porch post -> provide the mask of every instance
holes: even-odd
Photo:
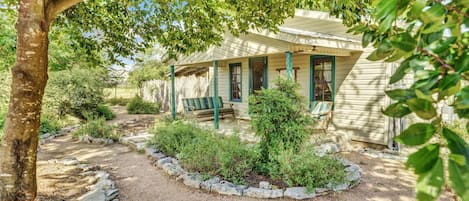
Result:
[[[214,96],[213,100],[214,110],[214,127],[215,129],[219,129],[219,110],[218,91],[218,60],[214,60],[213,62],[214,74],[213,82]]]
[[[176,106],[175,89],[175,72],[174,65],[172,65],[170,66],[171,76],[171,108],[172,118],[175,119],[176,119]]]
[[[291,51],[287,51],[286,54],[286,67],[287,79],[289,80],[293,80],[293,70],[292,57],[292,53]]]

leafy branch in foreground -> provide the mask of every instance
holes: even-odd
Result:
[[[375,2],[367,17],[356,23],[349,31],[363,35],[362,42],[365,48],[371,43],[375,49],[367,58],[373,61],[384,60],[388,62],[400,61],[400,65],[390,79],[390,85],[395,84],[409,76],[414,76],[414,81],[410,87],[390,90],[385,92],[395,103],[391,104],[383,111],[387,116],[400,118],[413,114],[425,121],[411,125],[398,136],[394,140],[409,146],[418,146],[419,150],[409,156],[406,166],[413,169],[418,176],[417,185],[417,200],[436,200],[442,192],[444,184],[449,183],[452,189],[459,198],[465,201],[469,200],[469,144],[454,132],[445,126],[439,106],[445,104],[453,108],[460,119],[469,119],[469,86],[464,86],[469,80],[469,30],[469,2],[465,0],[442,1],[438,0],[429,1],[425,0],[380,0]]]

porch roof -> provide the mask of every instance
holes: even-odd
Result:
[[[297,9],[294,17],[286,20],[284,24],[279,27],[279,31],[276,33],[263,30],[260,31],[252,30],[247,34],[236,37],[227,32],[220,46],[212,46],[203,52],[199,52],[186,56],[180,56],[177,61],[171,61],[177,68],[180,71],[189,67],[210,67],[213,60],[223,60],[249,57],[283,53],[287,51],[291,51],[295,54],[316,54],[342,56],[350,56],[353,52],[362,51],[361,42],[357,36],[346,33],[347,28],[342,24],[341,20],[331,16],[326,12],[313,11]]]

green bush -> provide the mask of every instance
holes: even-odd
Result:
[[[251,118],[251,124],[255,130],[255,134],[261,138],[259,145],[262,162],[267,163],[271,162],[280,151],[285,150],[291,150],[298,151],[306,141],[309,133],[307,127],[311,122],[311,118],[306,114],[306,110],[303,99],[297,92],[299,86],[297,83],[283,79],[278,79],[276,82],[277,87],[270,89],[263,89],[254,96],[251,96],[249,100],[250,104],[249,110]]]
[[[115,115],[108,106],[104,105],[98,105],[97,110],[96,108],[96,113],[98,114],[95,114],[99,117],[103,117],[107,120],[111,120],[115,118]]]
[[[53,112],[60,116],[63,116],[67,114],[77,117],[81,119],[85,119],[87,115],[99,115],[97,111],[99,106],[104,103],[104,87],[106,86],[105,79],[106,74],[102,70],[94,69],[96,70],[72,68],[74,69],[57,72],[52,72],[46,89],[44,101],[44,109],[48,111]]]
[[[175,156],[177,154],[181,152],[182,148],[190,143],[194,139],[196,135],[200,135],[206,131],[192,125],[184,123],[180,121],[176,121],[170,122],[171,121],[166,121],[161,123],[156,124],[154,129],[151,132],[155,134],[151,140],[150,138],[149,144],[153,146],[171,156]]]
[[[328,156],[320,157],[316,155],[312,147],[307,147],[307,148],[298,152],[289,150],[281,151],[277,156],[275,162],[271,167],[270,172],[270,176],[275,179],[281,179],[286,182],[290,186],[306,186],[309,192],[316,188],[326,187],[329,183],[334,184],[344,183],[346,177],[345,168],[338,160]]]
[[[120,97],[116,98],[111,98],[106,100],[106,103],[113,106],[117,105],[121,106],[125,106],[129,103],[131,99],[124,98]]]
[[[52,118],[42,117],[40,122],[39,135],[43,135],[47,133],[52,134],[57,134],[61,129],[62,128],[58,120]]]
[[[102,118],[92,118],[85,122],[84,124],[80,125],[79,129],[74,133],[74,135],[79,136],[88,135],[95,138],[103,138],[117,140],[119,137],[114,126],[108,125],[107,126],[105,118],[100,117]]]
[[[140,97],[138,96],[136,96],[129,102],[127,106],[127,110],[129,114],[158,114],[160,109],[160,105],[157,103],[156,103],[145,101]]]
[[[154,138],[149,142],[155,147],[172,156],[178,155],[182,166],[189,171],[198,172],[202,174],[211,176],[218,175],[225,179],[238,184],[242,184],[246,183],[245,178],[253,171],[257,158],[257,152],[245,143],[237,136],[225,137],[220,136],[208,130],[202,129],[190,124],[184,123],[180,121],[166,122],[158,125],[154,131]]]

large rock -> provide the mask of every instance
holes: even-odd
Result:
[[[244,190],[244,195],[247,196],[257,198],[261,198],[265,199],[270,198],[279,198],[283,197],[283,190],[281,189],[273,190],[260,188],[250,187]]]
[[[221,179],[218,177],[214,177],[210,179],[202,182],[200,186],[201,186],[202,189],[209,191],[211,191],[212,184],[213,185],[219,183],[220,183]]]
[[[316,193],[314,191],[312,192],[308,192],[306,188],[307,187],[290,187],[292,188],[287,188],[285,192],[284,191],[284,196],[288,198],[296,199],[300,199],[300,200],[304,199],[308,199],[316,197]]]
[[[188,173],[190,174],[185,174],[181,175],[183,182],[185,185],[191,187],[196,188],[200,188],[201,184],[203,181],[202,176],[200,174],[194,173]]]
[[[340,148],[338,144],[334,143],[325,143],[320,145],[316,147],[315,146],[315,150],[318,156],[322,157],[326,155],[327,154],[332,154],[336,153],[340,151]]]
[[[185,173],[183,169],[178,165],[171,163],[165,163],[162,167],[162,168],[168,175],[173,176],[177,176],[181,175]]]
[[[352,183],[355,182],[359,181],[361,178],[361,174],[360,169],[357,165],[354,165],[350,166],[345,169],[346,173],[346,177],[347,181],[352,182]]]
[[[76,200],[80,201],[106,201],[106,197],[105,192],[99,189],[95,189],[95,190],[89,192],[83,195]]]
[[[165,164],[170,163],[172,163],[172,158],[170,157],[164,157],[166,158],[159,159],[156,164],[157,164],[158,167],[162,168]]]
[[[340,183],[342,184],[330,185],[331,190],[335,192],[343,191],[348,189],[350,185],[349,183]]]
[[[211,192],[216,192],[220,194],[227,195],[233,195],[242,196],[244,188],[233,184],[229,182],[225,181],[221,181],[220,183],[212,184],[211,187]]]
[[[165,154],[158,152],[154,153],[153,153],[148,156],[153,162],[157,161],[163,158],[167,157]]]
[[[263,181],[259,182],[259,188],[264,189],[272,189],[272,187],[270,183],[266,181]]]

